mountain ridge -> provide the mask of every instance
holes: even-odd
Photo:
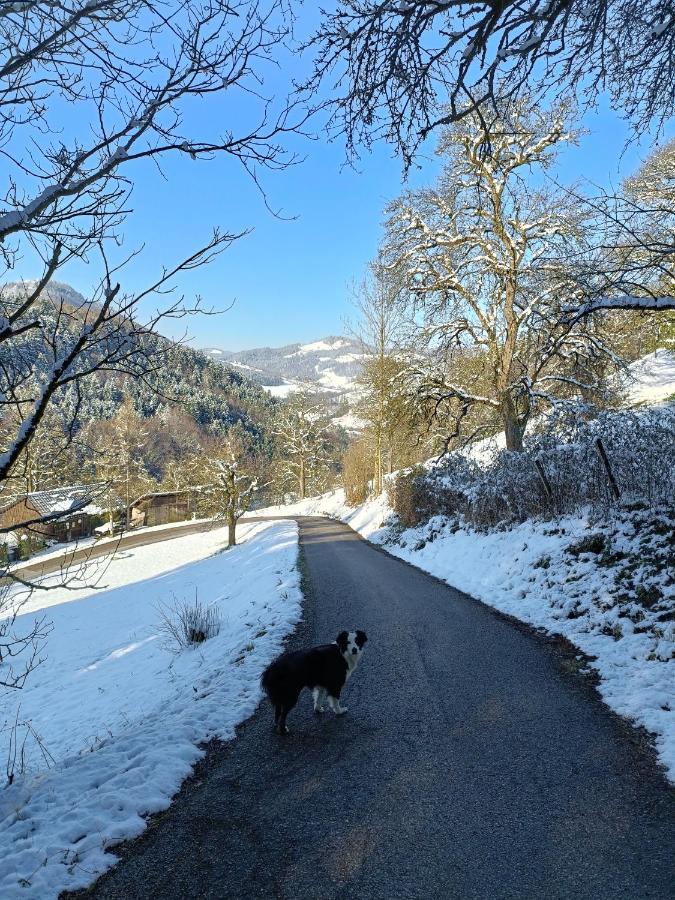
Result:
[[[357,390],[357,381],[362,371],[365,354],[359,340],[343,335],[329,335],[314,341],[303,343],[297,342],[276,347],[260,347],[239,351],[229,351],[219,347],[205,347],[200,350],[211,359],[224,365],[245,371],[248,377],[267,388],[274,396],[284,396],[305,383],[333,395],[349,396]]]

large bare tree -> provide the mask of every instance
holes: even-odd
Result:
[[[563,198],[533,185],[533,173],[550,165],[558,146],[573,139],[562,116],[519,108],[517,130],[498,120],[488,131],[476,113],[446,131],[439,147],[447,162],[435,188],[406,193],[390,210],[385,251],[389,266],[406,276],[408,291],[407,304],[416,342],[407,375],[421,402],[427,404],[431,416],[450,416],[455,422],[450,438],[456,438],[478,407],[488,412],[488,424],[502,426],[508,450],[522,450],[524,432],[535,405],[596,390],[596,362],[609,352],[591,322],[564,325],[560,320],[565,301],[576,296],[577,285],[565,264],[584,228],[581,213]],[[482,151],[489,142],[490,154]]]
[[[216,519],[223,519],[228,525],[228,547],[236,546],[236,527],[239,520],[248,510],[254,495],[258,489],[258,480],[250,471],[246,471],[246,461],[241,444],[231,437],[218,454],[205,459],[203,472],[210,479],[208,484],[200,489],[203,495],[203,500]]]

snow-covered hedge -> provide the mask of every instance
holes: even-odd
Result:
[[[635,412],[604,413],[594,419],[547,422],[547,431],[530,435],[523,454],[498,449],[490,459],[478,461],[460,453],[452,453],[440,464],[425,470],[418,469],[402,473],[391,481],[388,490],[390,503],[404,525],[411,526],[427,520],[434,515],[460,516],[477,528],[486,529],[505,523],[522,522],[530,518],[550,518],[589,507],[596,515],[606,516],[616,502],[596,444],[599,437],[604,448],[623,503],[639,503],[654,507],[671,503],[675,494],[675,410],[662,408]]]

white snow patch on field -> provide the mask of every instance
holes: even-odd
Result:
[[[343,339],[338,338],[330,342],[323,340],[318,341],[301,345],[297,351],[289,356],[303,355],[306,354],[321,351],[333,351],[349,345],[349,342]]]
[[[259,373],[263,371],[258,368],[236,361],[232,360],[228,360],[227,363],[229,365],[243,370],[257,372]],[[218,352],[222,353],[222,351],[210,351],[213,352]]]
[[[282,399],[288,397],[291,393],[300,389],[300,385],[293,383],[287,382],[280,385],[262,385],[263,389],[267,391],[271,396]]]
[[[240,546],[225,552],[226,528],[120,551],[106,570],[104,590],[36,592],[24,609],[25,617],[44,609],[54,626],[47,645],[48,658],[30,677],[20,694],[0,693],[0,722],[14,721],[16,703],[20,702],[20,720],[32,720],[54,762],[49,765],[34,744],[28,743],[28,773],[0,792],[0,898],[55,898],[61,890],[83,887],[116,861],[109,848],[118,841],[138,835],[145,827],[145,816],[165,809],[203,751],[199,745],[213,737],[231,739],[236,725],[252,714],[260,699],[259,676],[301,616],[301,596],[297,566],[297,525],[289,521],[241,525],[239,531]],[[193,649],[171,654],[160,634],[158,604],[193,599],[197,590],[200,602],[215,605],[222,621],[219,634]]]
[[[643,533],[624,524],[591,527],[585,516],[565,517],[553,522],[530,521],[504,531],[478,532],[438,516],[418,528],[392,532],[392,512],[384,495],[355,508],[347,507],[342,490],[289,505],[260,510],[255,514],[328,515],[346,522],[368,540],[384,545],[389,552],[498,609],[547,632],[565,636],[584,653],[596,659],[591,664],[600,676],[599,692],[610,708],[653,733],[659,758],[671,780],[675,781],[675,623],[646,606],[645,620],[637,625],[624,615],[629,607],[616,603],[616,572],[624,563],[600,567],[597,554],[570,555],[568,548],[593,532],[604,532],[612,553],[625,553],[627,559],[638,560],[649,552]],[[675,580],[671,561],[661,574],[651,574],[647,566],[634,566],[630,575],[641,589],[647,590],[656,583],[664,595],[663,605],[675,605]]]
[[[629,366],[629,375],[627,381],[627,386],[629,393],[629,404],[634,405],[646,403],[650,404],[659,403],[675,395],[675,354],[664,349],[659,349],[653,353],[646,355]]]
[[[318,380],[320,384],[328,390],[337,391],[345,391],[355,387],[355,380],[348,376],[340,375],[332,369],[324,369]]]
[[[356,432],[362,431],[366,428],[367,424],[364,420],[351,412],[349,412],[341,416],[333,419],[334,424],[341,426],[347,431]]]

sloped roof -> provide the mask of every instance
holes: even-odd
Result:
[[[107,485],[103,483],[89,485],[76,485],[62,487],[15,496],[2,505],[0,512],[4,511],[19,501],[24,501],[34,508],[39,516],[53,517],[61,513],[65,519],[70,514],[84,513],[97,514],[100,510],[96,501],[101,500],[107,505]],[[120,502],[117,498],[113,498],[115,505],[119,506]]]

